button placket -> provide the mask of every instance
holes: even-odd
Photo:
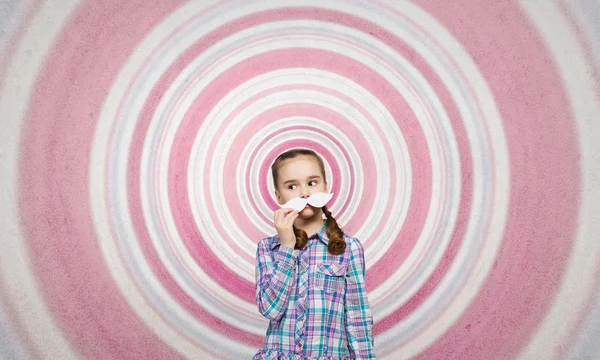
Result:
[[[298,266],[299,279],[298,280],[297,309],[296,307],[297,314],[297,318],[295,336],[298,352],[302,349],[305,333],[305,329],[304,324],[306,319],[308,284],[308,251],[303,251],[300,256],[300,260]]]

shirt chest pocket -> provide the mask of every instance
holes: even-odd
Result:
[[[331,263],[322,263],[316,264],[314,278],[316,287],[327,293],[333,293],[343,291],[345,287],[345,283],[346,267],[342,264],[333,262]]]

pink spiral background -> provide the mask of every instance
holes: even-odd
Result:
[[[323,157],[334,196],[330,208],[346,232],[359,238],[366,248],[368,296],[374,313],[377,356],[383,359],[557,359],[600,358],[600,185],[600,5],[594,1],[330,1],[157,1],[9,1],[3,6],[0,79],[1,145],[0,354],[2,358],[179,359],[249,359],[262,344],[268,322],[259,315],[254,300],[254,253],[259,239],[275,234],[270,215],[277,208],[269,168],[278,154],[292,147],[311,147]]]

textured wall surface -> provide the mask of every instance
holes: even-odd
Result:
[[[307,0],[204,1],[72,0],[34,1],[0,1],[0,357],[8,359],[248,359],[262,344],[268,323],[258,313],[254,298],[254,258],[257,241],[275,233],[271,212],[277,208],[268,167],[279,153],[291,147],[311,147],[324,157],[334,197],[329,207],[346,232],[363,241],[367,262],[367,288],[374,315],[377,353],[380,359],[599,359],[600,350],[600,2],[593,0],[566,1],[452,0],[395,1]]]

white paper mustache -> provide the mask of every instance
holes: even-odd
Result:
[[[303,198],[297,197],[291,199],[280,207],[283,208],[290,208],[299,211],[303,210],[306,205],[309,204],[314,207],[318,207],[319,208],[324,206],[332,199],[333,193],[318,192],[314,194],[307,198]]]

